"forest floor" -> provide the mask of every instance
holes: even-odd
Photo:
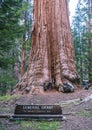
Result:
[[[40,122],[34,121],[18,121],[12,122],[8,120],[10,119],[1,119],[0,117],[0,130],[92,130],[92,96],[90,100],[86,99],[87,96],[92,95],[92,89],[87,90],[79,89],[72,93],[62,93],[54,91],[48,91],[43,94],[39,95],[31,95],[13,96],[5,96],[1,98],[0,99],[0,114],[5,113],[3,114],[9,113],[13,113],[15,108],[16,104],[22,104],[26,105],[35,104],[46,104],[44,105],[50,104],[55,105],[53,104],[58,104],[62,106],[62,110],[63,114],[66,118],[66,120],[58,122],[59,121],[53,121],[49,122],[45,121]]]

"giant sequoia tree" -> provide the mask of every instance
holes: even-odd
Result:
[[[16,86],[16,92],[24,93],[29,92],[29,93],[34,92],[41,92],[45,85],[45,87],[51,85],[61,91],[62,91],[63,86],[66,82],[67,83],[71,84],[77,81],[79,77],[78,76],[76,70],[74,58],[74,51],[72,38],[70,29],[68,13],[68,7],[67,0],[34,0],[34,21],[32,31],[32,43],[29,61],[29,67],[27,71],[19,82]]]

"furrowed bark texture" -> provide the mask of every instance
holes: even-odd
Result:
[[[29,61],[29,66],[28,70],[24,75],[21,80],[16,86],[17,87],[16,90],[20,90],[22,93],[26,91],[31,92],[38,91],[39,93],[39,90],[43,89],[44,84],[49,84],[49,82],[53,82],[55,88],[56,87],[58,89],[62,86],[64,82],[72,82],[77,80],[78,78],[78,76],[76,70],[74,58],[74,51],[73,42],[71,34],[69,20],[68,13],[68,9],[67,0],[34,0],[34,22],[32,30],[32,43]]]

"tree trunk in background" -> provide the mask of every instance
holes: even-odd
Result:
[[[23,39],[23,43],[21,53],[21,58],[20,71],[20,75],[21,79],[24,74],[25,70],[25,57],[26,51],[25,47],[26,43],[26,39],[25,35],[27,34],[24,34]]]
[[[62,89],[63,84],[67,82],[72,84],[72,83],[76,82],[79,78],[77,74],[75,65],[74,56],[74,50],[69,21],[68,12],[68,7],[67,0],[34,0],[34,22],[32,30],[32,43],[29,61],[29,66],[28,70],[16,86],[16,90],[15,93],[19,93],[18,92],[22,93],[22,94],[27,92],[32,93],[38,93],[42,91],[43,91],[44,84],[45,85],[49,86],[49,83],[52,83],[55,88],[59,90],[63,90]]]
[[[19,64],[18,63],[14,63],[13,67],[13,71],[14,77],[17,81],[18,80],[20,79],[19,72]]]
[[[92,16],[91,18],[92,14],[92,0],[88,0],[88,31],[89,37],[88,37],[89,51],[89,82],[91,82],[92,84],[92,35],[91,37],[92,30],[91,26],[92,22]]]

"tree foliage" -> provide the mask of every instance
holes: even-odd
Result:
[[[24,12],[29,9],[29,6],[27,2],[23,0],[2,0],[0,4],[0,76],[0,88],[3,92],[4,89],[4,92],[8,90],[7,89],[15,84],[16,80],[14,73],[15,62],[16,63],[18,63],[18,66],[21,61],[20,54],[21,56],[21,49],[23,41],[23,37],[24,33],[28,32],[27,36],[29,35],[30,31],[28,33],[29,25],[30,24],[25,24],[23,20],[24,18]],[[27,47],[29,43],[27,39],[27,45],[26,43]],[[30,17],[29,20],[26,20],[30,22]],[[30,25],[31,27],[31,24]]]
[[[90,64],[90,60],[89,62],[90,56],[89,54],[91,46],[89,46],[89,39],[90,39],[92,34],[90,34],[92,33],[88,31],[88,23],[89,19],[92,20],[92,19],[90,16],[89,18],[89,13],[88,9],[89,11],[88,5],[90,1],[86,1],[86,2],[83,0],[79,1],[81,0],[79,0],[76,10],[76,13],[74,18],[73,19],[72,29],[73,33],[74,43],[76,56],[77,68],[78,71],[80,75],[81,79],[81,81],[84,80],[88,80],[90,79],[89,72],[90,74],[89,69],[91,67]],[[92,14],[90,15],[91,16],[92,16]],[[92,74],[92,71],[91,72]]]

